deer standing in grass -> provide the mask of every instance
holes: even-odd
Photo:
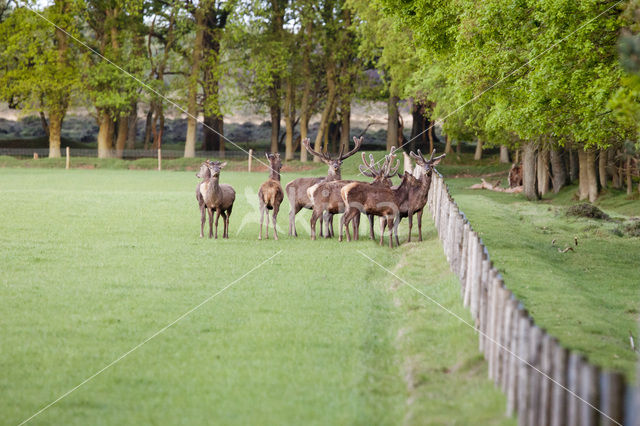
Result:
[[[418,149],[417,154],[411,151],[410,156],[416,161],[416,165],[413,175],[407,175],[407,183],[410,187],[409,196],[400,207],[400,218],[408,217],[409,227],[408,242],[411,242],[412,220],[414,214],[417,214],[419,234],[419,241],[422,241],[422,216],[427,200],[429,190],[431,185],[433,169],[446,155],[446,154],[434,158],[435,151],[434,149],[428,161]],[[394,231],[396,242],[399,246],[397,227]]]
[[[230,217],[235,199],[235,191],[229,184],[219,184],[220,171],[228,163],[215,162],[207,160],[205,163],[209,172],[208,177],[203,171],[202,167],[197,176],[204,179],[199,185],[199,190],[204,207],[209,214],[209,238],[213,238],[213,216],[215,211],[216,215],[215,222],[215,237],[217,240],[218,230],[218,222],[221,215],[223,218],[223,238],[228,238],[229,218]],[[204,224],[207,219],[201,204],[201,232],[200,236],[203,237]],[[199,202],[201,200],[197,197]]]
[[[325,181],[341,180],[341,167],[343,160],[349,157],[359,150],[362,144],[363,137],[358,138],[354,137],[355,148],[343,155],[344,146],[341,147],[337,158],[332,158],[329,154],[317,152],[310,147],[310,139],[306,138],[302,142],[308,152],[317,157],[328,166],[328,173],[326,177],[308,178],[308,177],[296,179],[287,184],[285,189],[291,206],[289,218],[289,236],[297,236],[295,224],[295,215],[303,208],[312,209],[313,207],[307,193],[308,188],[318,183]]]
[[[340,190],[345,186],[356,181],[350,180],[340,180],[338,181],[322,182],[312,186],[308,189],[308,193],[313,205],[313,213],[310,221],[311,229],[311,239],[315,239],[316,234],[315,231],[317,219],[322,216],[324,224],[326,225],[326,236],[329,237],[334,234],[330,231],[328,216],[345,212],[345,205],[340,194]],[[385,156],[385,160],[382,166],[378,166],[370,153],[368,164],[364,152],[362,156],[363,165],[359,166],[360,172],[364,175],[375,179],[372,183],[391,187],[391,177],[395,175],[399,166],[399,160],[396,164],[395,168],[392,168],[393,159],[395,158],[395,146],[389,154]],[[353,219],[353,225],[354,238],[358,240],[359,224],[359,214]],[[375,238],[373,231],[373,218],[369,216],[371,239]]]
[[[280,172],[282,165],[279,153],[273,154],[267,152],[266,156],[270,164],[270,170],[269,179],[262,184],[259,189],[258,194],[261,218],[260,223],[259,240],[262,240],[262,229],[265,213],[267,217],[266,238],[269,238],[268,230],[269,228],[269,217],[268,210],[273,210],[273,228],[275,241],[278,239],[276,224],[277,217],[280,205],[284,197],[283,190],[280,181]]]

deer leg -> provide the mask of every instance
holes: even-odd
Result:
[[[213,217],[214,213],[212,208],[210,209],[208,209],[209,217],[209,238],[212,238],[213,234],[213,229],[212,231],[213,223]]]
[[[409,210],[408,212],[408,216],[409,230],[408,238],[407,242],[411,242],[412,224],[413,215],[413,211]]]
[[[274,236],[275,240],[278,240],[277,229],[276,225],[277,217],[279,209],[279,206],[274,206],[273,211],[273,226]]]
[[[353,226],[354,240],[359,240],[359,229],[360,217],[360,213],[358,213],[354,218],[353,222]]]
[[[265,210],[264,212],[265,208],[264,204],[261,200],[260,205],[260,217],[259,236],[259,240],[263,239],[262,238],[262,230],[264,218]]]
[[[200,238],[203,238],[204,236],[203,232],[204,230],[204,225],[206,221],[206,214],[207,216],[206,209],[206,208],[203,204],[201,207],[200,205],[201,217],[201,227]]]
[[[374,225],[374,216],[372,215],[367,215],[368,219],[369,219],[370,229],[370,238],[371,240],[375,240]]]
[[[397,240],[397,230],[400,220],[400,218],[398,214],[395,218],[390,217],[387,219],[389,227],[393,230],[393,231],[390,236],[390,248],[393,248],[393,236],[395,233],[396,237],[396,241],[398,247],[399,246],[399,242]]]
[[[353,215],[352,208],[347,208],[341,220],[340,238],[342,237],[343,229],[343,225],[346,230],[346,235],[347,241],[351,241],[351,236],[349,230],[349,223]]]
[[[298,235],[296,229],[295,220],[296,214],[300,211],[301,207],[297,205],[293,205],[290,211],[289,224],[289,235],[297,237]]]
[[[417,216],[419,235],[419,239],[420,243],[423,239],[422,238],[422,220],[423,210],[421,210],[417,212]]]
[[[229,230],[230,216],[232,211],[232,207],[230,207],[226,213],[225,218],[226,220],[225,225],[226,223],[225,232],[224,238],[229,238],[228,232]]]
[[[327,232],[330,238],[334,237],[333,217],[333,214],[329,213],[328,212],[327,225]]]
[[[216,211],[215,228],[215,234],[214,238],[217,239],[218,237],[218,227],[219,219],[222,213],[220,209],[217,209]],[[226,220],[223,216],[223,224],[225,220]]]
[[[310,221],[311,235],[311,239],[314,240],[316,239],[316,224],[320,214],[316,208],[314,208],[312,212],[312,215]],[[321,219],[321,230],[323,225],[323,224]]]
[[[381,246],[385,243],[383,243],[385,227],[386,227],[386,221],[384,217],[381,217],[380,220],[381,235],[380,240],[380,244]]]

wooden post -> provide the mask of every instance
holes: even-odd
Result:
[[[526,314],[523,308],[518,305],[514,310],[512,320],[511,331],[509,365],[509,378],[507,388],[507,415],[510,417],[514,415],[520,407],[518,403],[519,399],[518,390],[520,383],[519,367],[520,361],[514,355],[522,356],[519,350],[520,330],[520,322],[526,320]],[[518,303],[515,299],[511,299],[512,303]]]
[[[161,171],[162,169],[162,158],[161,149],[159,146],[157,152],[158,167],[158,171]]]
[[[583,403],[577,399],[575,395],[578,395],[579,389],[579,380],[582,361],[580,355],[572,351],[569,355],[567,369],[567,388],[573,393],[567,394],[567,418],[565,424],[568,426],[580,426],[580,414],[579,405]]]
[[[519,426],[527,426],[527,418],[529,403],[529,395],[531,391],[530,384],[530,379],[529,372],[530,368],[526,363],[529,357],[529,343],[531,332],[531,319],[526,311],[522,308],[519,313],[518,325],[519,333],[518,331],[517,346],[518,350],[516,353],[519,358],[517,361],[518,369],[517,403],[518,423]]]
[[[471,302],[471,295],[474,277],[476,273],[476,262],[477,250],[476,248],[478,239],[473,231],[470,231],[469,246],[469,250],[467,268],[465,288],[463,303],[464,307],[469,307]]]
[[[604,426],[613,426],[617,423],[622,424],[624,419],[624,410],[625,382],[624,378],[621,374],[612,372],[602,372],[600,375],[600,410],[605,414],[600,416],[600,424]]]
[[[591,365],[589,362],[585,361],[581,364],[579,384],[580,396],[585,401],[579,401],[580,423],[583,426],[595,426],[598,424],[599,414],[593,407],[597,407],[599,404],[599,397],[598,393],[599,387],[599,371],[598,367]]]
[[[551,426],[562,426],[566,424],[567,418],[567,403],[570,396],[562,386],[566,386],[568,377],[568,351],[560,345],[556,339],[552,339],[551,347],[553,363],[552,370],[552,377],[556,383],[552,383],[551,388]]]
[[[511,379],[511,370],[510,372],[511,360],[512,332],[515,315],[514,309],[517,307],[511,292],[505,289],[506,291],[504,305],[505,306],[502,336],[502,346],[501,350],[502,356],[502,364],[501,368],[503,372],[501,379],[501,388],[504,394],[508,396],[509,388],[509,382]]]
[[[65,169],[67,169],[67,171],[70,167],[70,149],[68,145],[66,148],[66,160]]]
[[[462,249],[460,263],[459,267],[458,274],[460,280],[461,288],[461,294],[464,299],[465,286],[467,275],[468,254],[469,236],[470,232],[469,225],[466,221],[463,226],[462,235]]]
[[[547,377],[541,376],[540,399],[540,408],[539,412],[538,423],[547,425],[550,424],[551,392],[552,388],[554,385]],[[552,350],[553,338],[545,332],[542,338],[542,342],[540,366],[540,370],[549,377],[552,377],[552,367],[553,363],[552,354],[553,356]]]
[[[490,311],[491,333],[489,334],[492,340],[490,344],[489,355],[490,362],[489,367],[490,378],[493,379],[495,385],[499,386],[500,368],[499,356],[502,332],[503,307],[502,306],[503,290],[502,283],[496,269],[492,270],[493,279]]]
[[[253,149],[249,149],[248,164],[248,172],[251,172],[252,170],[252,165],[253,153]]]
[[[476,233],[475,237],[476,243],[474,247],[475,252],[474,259],[474,272],[472,277],[471,286],[470,305],[472,316],[477,327],[478,321],[477,321],[479,310],[480,284],[482,273],[482,268],[483,252],[481,242]]]
[[[485,255],[483,258],[481,266],[481,275],[479,283],[479,302],[477,319],[476,323],[476,327],[479,331],[479,350],[484,353],[486,359],[486,354],[485,350],[486,340],[485,335],[487,331],[487,325],[486,327],[487,317],[489,275],[491,267],[490,262]]]
[[[537,325],[533,325],[530,330],[530,335],[528,353],[528,361],[530,365],[527,369],[528,375],[529,391],[527,415],[527,424],[531,425],[546,424],[540,422],[541,395],[541,387],[544,377],[535,369],[541,370],[542,346],[542,337],[543,333]]]

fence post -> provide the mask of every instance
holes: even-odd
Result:
[[[483,257],[481,270],[482,271],[479,288],[479,308],[476,326],[479,331],[479,350],[484,353],[486,359],[486,350],[485,352],[486,340],[485,335],[487,331],[487,311],[489,291],[488,285],[489,283],[489,276],[491,267],[490,262],[484,254]]]
[[[612,426],[618,423],[623,423],[624,417],[624,397],[625,391],[624,382],[624,378],[621,374],[613,372],[602,372],[600,375],[600,392],[601,396],[600,405],[600,410],[606,415],[601,415],[600,420],[600,424],[604,426]],[[608,418],[609,416],[613,421]]]
[[[530,384],[530,378],[529,374],[530,368],[526,362],[529,358],[529,343],[531,332],[531,319],[526,311],[522,308],[519,313],[518,325],[519,333],[518,331],[517,346],[518,350],[516,353],[519,358],[516,362],[518,366],[517,408],[518,426],[526,426],[529,403]]]
[[[252,163],[253,153],[253,149],[249,149],[248,166],[248,172],[251,172],[252,170]]]
[[[556,383],[551,383],[551,426],[561,426],[565,425],[567,418],[567,402],[569,397],[574,398],[568,395],[563,387],[567,385],[568,373],[568,351],[560,345],[558,341],[554,338],[551,343],[551,347],[553,363],[552,372],[552,377]]]
[[[530,335],[527,361],[531,364],[527,366],[529,395],[528,402],[527,419],[527,424],[532,425],[545,424],[540,422],[541,394],[541,386],[544,378],[536,369],[541,370],[542,346],[542,330],[537,326],[532,324],[530,331]]]
[[[466,280],[467,278],[468,250],[469,240],[469,223],[464,223],[461,238],[462,236],[462,253],[459,267],[458,274],[460,280],[461,290],[461,295],[464,297]]]
[[[580,425],[580,420],[579,416],[580,414],[579,405],[581,402],[577,399],[575,395],[578,395],[579,389],[579,375],[581,368],[582,361],[580,355],[572,351],[569,355],[568,359],[567,374],[567,387],[572,393],[567,396],[567,413],[566,426],[576,426]]]
[[[67,171],[70,167],[70,149],[68,145],[66,148],[66,156],[65,169],[67,169]]]
[[[161,171],[162,169],[162,158],[161,149],[159,146],[157,152],[158,167],[158,171]]]
[[[550,424],[551,391],[553,384],[547,377],[541,376],[540,397],[540,405],[538,421],[539,424]],[[553,342],[552,337],[545,332],[542,338],[542,342],[540,366],[540,370],[549,377],[552,377],[553,354],[552,351]]]
[[[584,361],[581,366],[579,383],[580,387],[579,396],[585,400],[580,402],[580,424],[583,426],[594,426],[598,424],[599,414],[593,407],[597,407],[599,404],[598,390],[599,390],[598,382],[599,372],[599,368],[591,364],[587,361]],[[589,404],[585,403],[586,400]]]
[[[520,332],[520,321],[525,318],[525,311],[519,306],[517,301],[511,297],[510,302],[517,306],[513,309],[512,318],[512,323],[510,329],[510,343],[509,347],[510,351],[509,358],[509,367],[507,390],[507,415],[511,417],[516,413],[516,410],[520,408],[518,404],[518,394],[519,378],[518,369],[520,361],[516,358],[515,354],[519,356],[518,343]]]
[[[476,246],[478,241],[476,236],[474,232],[470,230],[469,235],[469,248],[467,267],[466,279],[464,296],[463,303],[465,307],[469,307],[471,300],[471,295],[473,283],[473,278],[475,274],[476,264],[476,257],[477,253]]]

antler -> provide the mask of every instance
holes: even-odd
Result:
[[[392,168],[392,164],[394,159],[397,155],[395,153],[397,149],[396,147],[392,147],[389,154],[385,156],[385,162],[383,166],[383,174],[386,178],[392,176],[396,174],[399,167],[399,158],[397,161],[395,167]]]
[[[357,152],[360,148],[362,144],[363,140],[363,137],[358,138],[354,136],[353,138],[355,145],[355,147],[350,151],[347,154],[343,155],[343,152],[344,146],[341,146],[341,147],[338,158],[341,161],[351,156]]]
[[[310,140],[309,138],[305,138],[302,142],[302,143],[305,147],[309,153],[317,157],[326,162],[330,161],[330,157],[326,154],[324,153],[320,153],[311,148],[310,144]]]

